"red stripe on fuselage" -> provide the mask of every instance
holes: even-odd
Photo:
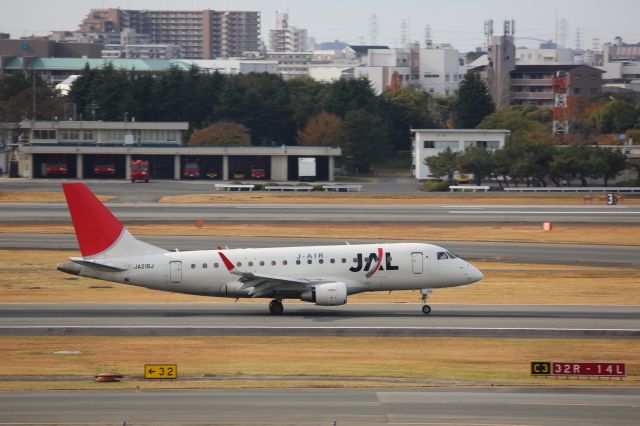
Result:
[[[231,271],[234,269],[234,265],[233,264],[222,252],[218,252],[218,253],[224,264],[226,268],[230,271]]]

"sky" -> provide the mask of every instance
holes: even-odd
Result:
[[[462,52],[472,50],[484,44],[484,20],[494,19],[494,35],[501,35],[504,19],[515,20],[516,45],[534,47],[540,42],[532,39],[550,40],[556,37],[556,21],[566,20],[565,38],[567,47],[576,47],[576,34],[579,29],[582,48],[591,48],[596,37],[600,43],[611,41],[617,36],[630,43],[640,42],[640,0],[559,0],[555,1],[543,0],[390,0],[209,0],[0,0],[0,32],[8,32],[14,37],[33,35],[45,35],[54,30],[75,30],[91,8],[100,8],[194,10],[210,9],[219,10],[256,10],[261,12],[262,39],[267,42],[269,29],[275,28],[275,11],[289,12],[289,25],[308,29],[308,34],[319,42],[339,40],[355,44],[371,44],[371,17],[375,14],[378,18],[377,43],[399,48],[402,37],[402,22],[406,23],[407,40],[424,43],[427,25],[431,27],[431,37],[434,43],[450,43]]]

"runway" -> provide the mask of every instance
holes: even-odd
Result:
[[[623,266],[630,267],[640,267],[640,258],[637,254],[639,248],[632,246],[521,243],[452,241],[451,241],[426,241],[446,248],[469,260],[521,261],[527,263],[546,263]],[[184,236],[144,236],[137,237],[144,241],[169,250],[177,248],[181,251],[212,249],[218,245],[237,248],[282,247],[345,244],[345,239],[309,238],[244,237]],[[74,234],[44,234],[0,233],[0,248],[9,249],[53,249],[78,250],[78,245]],[[349,239],[350,243],[354,244],[382,242],[404,242],[408,240]]]
[[[105,203],[123,223],[187,223],[200,219],[212,223],[333,223],[386,224],[449,223],[540,223],[546,221],[561,223],[635,224],[640,223],[640,206],[459,206],[437,205],[365,205],[322,204],[211,204]],[[0,223],[71,223],[66,204],[26,204],[3,204],[0,213]]]
[[[134,425],[302,425],[321,426],[333,425],[442,425],[456,426],[469,425],[636,425],[640,415],[640,392],[639,388],[569,387],[540,388],[532,387],[452,387],[454,388],[384,389],[245,389],[195,390],[81,391],[7,392],[0,393],[0,424],[37,424]]]
[[[349,304],[337,307],[324,307],[303,303],[285,303],[285,313],[281,316],[269,315],[266,303],[241,302],[237,303],[49,303],[38,304],[12,303],[0,304],[0,335],[30,335],[169,336],[216,336],[243,335],[266,336],[427,336],[492,337],[634,338],[640,338],[640,306],[554,305],[477,305],[433,304],[432,315],[426,316],[421,313],[419,304]]]

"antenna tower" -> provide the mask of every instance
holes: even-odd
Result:
[[[433,44],[431,27],[430,25],[426,25],[425,28],[425,47],[429,49],[430,48],[432,48]]]
[[[484,34],[486,38],[485,45],[485,49],[488,50],[491,45],[491,37],[492,39],[494,33],[494,29],[493,27],[494,21],[492,20],[486,20],[484,23]]]
[[[399,47],[405,47],[408,42],[408,28],[407,21],[406,19],[402,19],[401,24],[401,33],[400,40],[401,46]]]
[[[369,23],[369,33],[370,41],[371,45],[378,45],[379,28],[380,27],[379,20],[378,16],[375,13],[370,16]]]
[[[563,47],[567,47],[570,32],[569,31],[569,24],[568,20],[564,18],[560,20],[559,25],[558,33],[559,39],[559,45]]]

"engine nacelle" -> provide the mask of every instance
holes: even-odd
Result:
[[[325,306],[333,306],[347,304],[347,287],[345,283],[341,282],[336,282],[334,283],[319,284],[302,293],[301,300],[312,302],[318,305]]]

